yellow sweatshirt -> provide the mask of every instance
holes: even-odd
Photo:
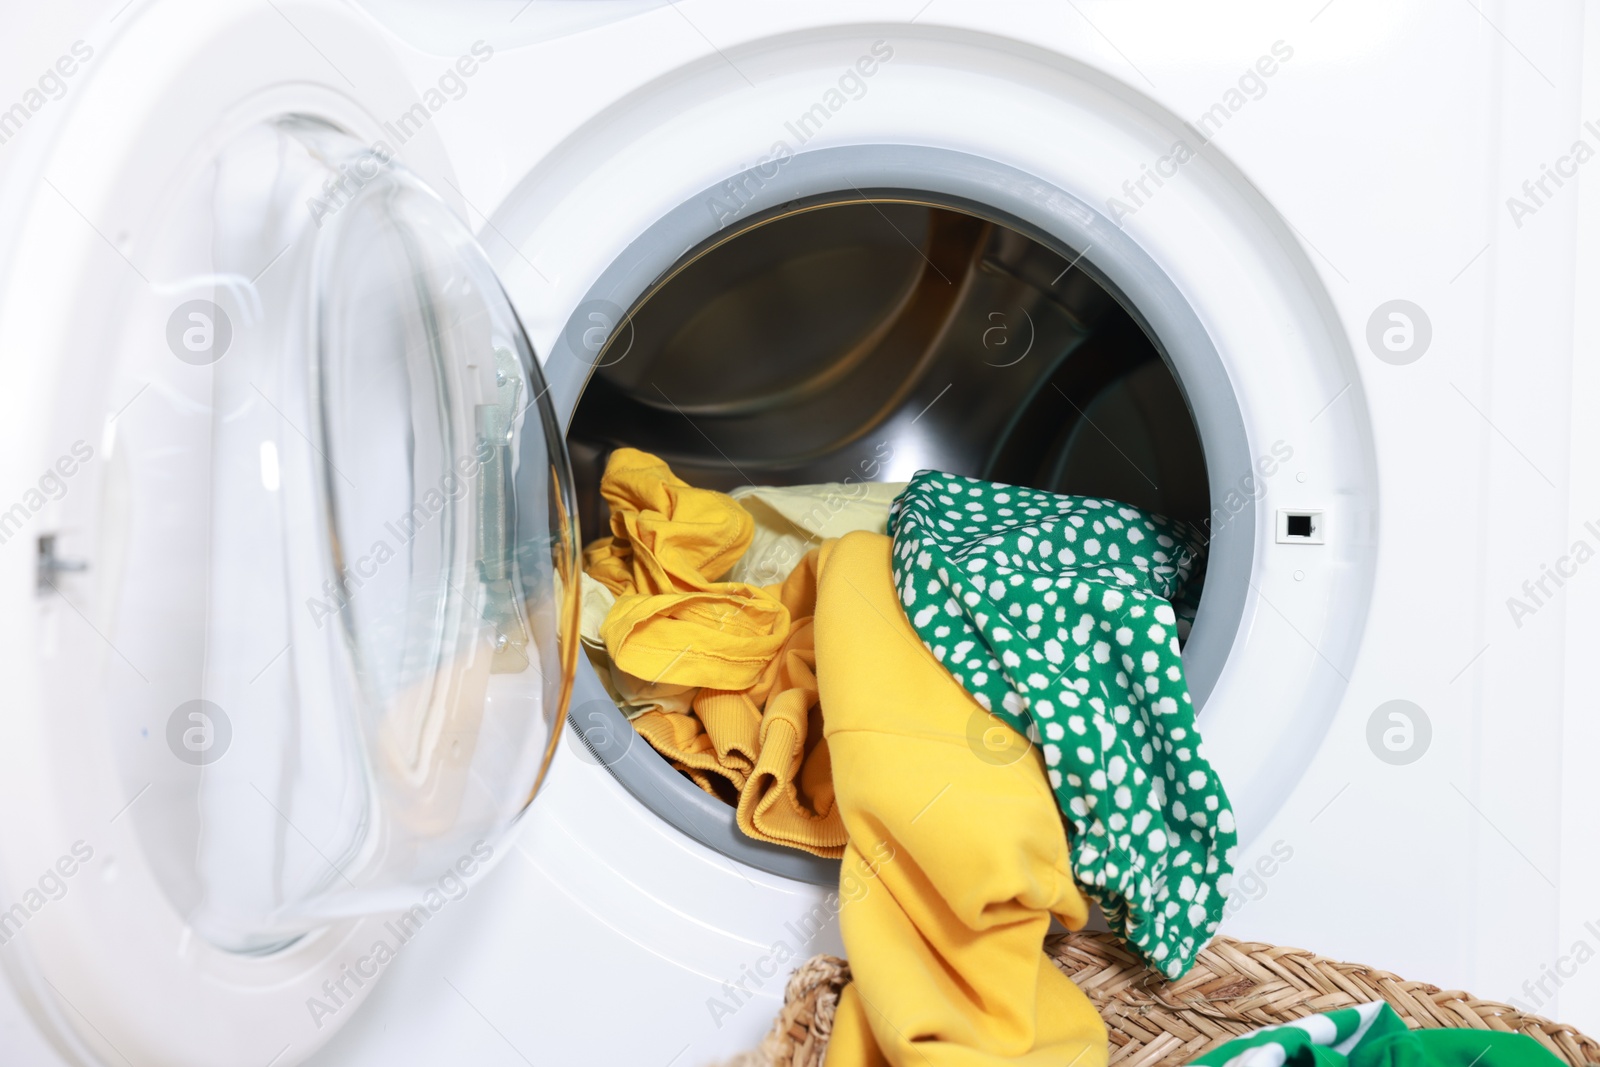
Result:
[[[848,837],[843,861],[840,926],[854,976],[838,1005],[825,1066],[968,1067],[999,1065],[1105,1067],[1108,1056],[1107,1032],[1086,997],[1048,961],[1041,948],[1053,913],[1074,930],[1086,922],[1088,906],[1072,878],[1063,824],[1036,751],[981,708],[927,651],[905,617],[892,582],[889,537],[853,532],[836,543],[821,569],[814,626],[818,681],[837,801]],[[1016,739],[1014,748],[995,744],[996,729]]]

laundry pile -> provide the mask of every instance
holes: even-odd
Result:
[[[690,487],[654,456],[625,447],[612,453],[599,488],[610,509],[611,536],[591,542],[584,552],[583,639],[599,674],[640,735],[700,787],[733,803],[743,833],[831,858],[842,855],[845,836],[820,723],[813,634],[817,573],[829,545],[804,552],[781,582],[764,585],[722,580],[750,547],[756,529],[751,513],[725,494]]]
[[[868,888],[843,904],[839,918],[854,977],[838,1004],[828,1064],[1105,1063],[1107,1034],[1088,1001],[1041,951],[1052,917],[1081,929],[1094,899],[1136,952],[1169,977],[1182,974],[1218,925],[1236,841],[1228,799],[1203,754],[1178,652],[1184,602],[1198,576],[1203,542],[1195,529],[1110,500],[1050,494],[924,470],[903,487],[868,485],[741,489],[731,496],[686,485],[653,455],[625,448],[612,453],[601,483],[612,532],[585,549],[584,643],[600,675],[640,734],[702,788],[731,802],[745,834],[842,860],[845,881]]]
[[[1219,925],[1236,843],[1234,819],[1221,783],[1204,756],[1183,671],[1174,599],[1191,577],[1204,545],[1194,528],[1108,500],[1063,495],[922,471],[895,504],[892,519],[895,581],[901,603],[923,643],[977,701],[1041,748],[1051,789],[1071,824],[1073,868],[1112,926],[1170,979],[1181,976]]]

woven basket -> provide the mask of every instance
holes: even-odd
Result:
[[[1108,933],[1083,932],[1051,938],[1045,951],[1091,1000],[1107,1026],[1111,1045],[1110,1064],[1119,1067],[1180,1067],[1221,1042],[1255,1029],[1338,1008],[1384,999],[1413,1028],[1454,1027],[1525,1033],[1573,1067],[1600,1064],[1600,1043],[1569,1027],[1509,1007],[1360,965],[1337,962],[1306,951],[1216,937],[1181,981],[1171,983],[1150,971]],[[846,961],[819,955],[805,962],[788,980],[782,1012],[760,1047],[726,1067],[821,1067],[840,991],[851,979]]]

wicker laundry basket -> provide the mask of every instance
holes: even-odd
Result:
[[[1119,1067],[1178,1067],[1225,1040],[1264,1026],[1342,1007],[1385,999],[1412,1028],[1449,1027],[1521,1032],[1533,1038],[1572,1067],[1600,1064],[1600,1042],[1566,1026],[1495,1003],[1363,966],[1333,961],[1306,951],[1217,937],[1200,955],[1192,970],[1179,982],[1166,981],[1139,962],[1109,933],[1082,932],[1053,938],[1044,946],[1053,960],[1090,998],[1108,1027],[1111,1049],[1110,1063]],[[849,981],[848,963],[833,956],[814,956],[790,977],[781,1014],[761,1046],[726,1067],[821,1067],[840,989]]]

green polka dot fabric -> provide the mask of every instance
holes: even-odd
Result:
[[[1380,1001],[1308,1016],[1284,1024],[1264,1027],[1214,1047],[1193,1061],[1192,1067],[1461,1067],[1565,1067],[1566,1061],[1528,1034],[1478,1028],[1430,1027],[1411,1030],[1392,1007]]]
[[[925,470],[914,477],[890,510],[894,576],[907,615],[923,642],[977,701],[1041,748],[1051,786],[1069,823],[1074,872],[1111,924],[1156,969],[1172,979],[1182,975],[1219,925],[1236,846],[1235,821],[1222,784],[1204,757],[1180,656],[1180,620],[1173,604],[1197,573],[1204,546],[1198,529],[1112,500],[1066,496]]]

